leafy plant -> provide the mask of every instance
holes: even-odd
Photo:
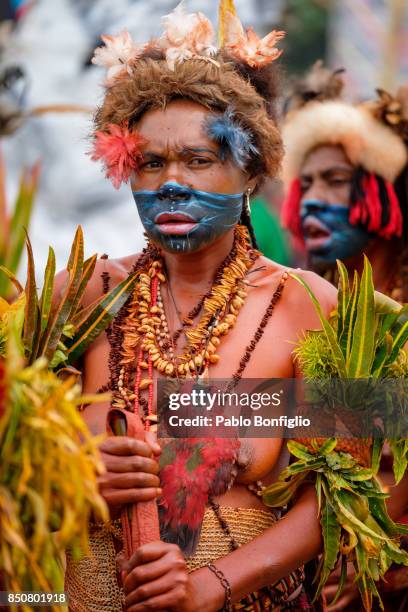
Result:
[[[46,359],[39,359],[31,366],[25,368],[15,345],[9,352],[7,361],[2,361],[3,413],[0,418],[0,527],[2,536],[0,543],[0,573],[6,589],[13,592],[28,591],[64,591],[63,553],[68,546],[76,559],[88,551],[88,522],[91,514],[99,520],[107,520],[108,514],[104,501],[99,494],[96,478],[102,467],[97,450],[98,439],[92,437],[76,407],[81,402],[80,391],[73,377],[63,381],[47,368]],[[16,328],[12,333],[16,336]]]
[[[342,262],[338,262],[339,277],[338,298],[338,308],[328,320],[324,315],[317,299],[308,285],[302,278],[295,274],[291,275],[306,288],[314,304],[323,328],[322,332],[317,332],[329,351],[330,357],[330,367],[335,369],[334,375],[345,378],[386,377],[401,354],[408,339],[408,305],[402,306],[390,298],[374,290],[371,265],[365,256],[362,278],[355,272],[353,284],[350,288],[347,270]],[[302,340],[296,352],[301,364],[303,359]],[[312,360],[309,375],[314,377]],[[308,333],[304,340],[308,341]]]
[[[97,451],[99,440],[92,437],[78,411],[78,404],[106,401],[105,395],[81,396],[74,364],[92,342],[106,327],[131,294],[136,277],[132,275],[88,307],[83,307],[81,303],[88,283],[95,269],[96,255],[85,261],[82,230],[79,226],[72,247],[61,292],[55,292],[55,253],[50,247],[42,292],[37,291],[33,253],[27,238],[27,280],[24,289],[10,270],[0,267],[17,289],[18,297],[13,304],[0,296],[0,469],[0,580],[9,591],[62,591],[64,574],[61,555],[68,546],[75,559],[88,551],[88,526],[90,515],[101,520],[107,519],[107,510],[98,492],[96,477],[102,468]],[[25,611],[31,610],[30,606],[22,606]]]
[[[379,597],[375,583],[389,568],[392,562],[408,565],[408,554],[399,548],[397,538],[404,531],[408,532],[407,528],[396,524],[388,517],[384,499],[388,496],[383,493],[375,475],[375,470],[362,467],[351,454],[336,450],[337,441],[333,438],[320,445],[316,441],[312,441],[312,449],[293,441],[288,442],[288,450],[299,460],[287,467],[282,473],[278,482],[267,489],[264,494],[264,503],[273,507],[281,507],[289,502],[291,498],[300,485],[315,475],[315,479],[324,545],[324,550],[318,570],[316,599],[320,594],[332,570],[341,558],[342,571],[338,591],[332,603],[336,602],[341,593],[346,573],[347,560],[352,552],[356,571],[356,578],[366,611],[371,609],[372,594]]]
[[[96,254],[84,261],[84,246],[82,229],[78,226],[66,269],[66,276],[60,297],[53,300],[55,285],[55,254],[50,246],[41,295],[37,290],[33,253],[29,239],[27,239],[27,281],[24,289],[13,274],[2,266],[0,268],[14,283],[19,293],[19,300],[24,303],[24,322],[21,335],[22,349],[28,366],[40,357],[46,357],[50,368],[57,371],[62,368],[72,367],[79,358],[107,326],[129,297],[135,282],[135,276],[131,275],[106,294],[87,307],[83,307],[81,303],[88,283],[94,271],[97,258]],[[0,350],[4,340],[4,326],[2,322],[3,317],[7,317],[8,307],[0,299]]]
[[[370,611],[374,595],[382,606],[375,582],[382,578],[392,562],[408,565],[408,554],[399,548],[398,535],[407,532],[406,528],[393,522],[387,514],[384,495],[376,478],[384,440],[342,439],[310,439],[288,442],[288,449],[297,460],[284,470],[278,481],[264,491],[263,499],[266,505],[279,506],[287,504],[304,481],[314,481],[318,497],[324,546],[316,578],[317,584],[316,598],[320,594],[331,572],[337,564],[341,562],[341,576],[335,602],[341,594],[346,576],[347,560],[352,559],[356,572],[356,579],[365,609]],[[353,385],[341,384],[351,379],[364,379],[368,381],[386,381],[394,377],[408,377],[407,356],[404,346],[408,340],[407,306],[403,306],[374,290],[370,262],[365,257],[362,277],[355,273],[351,288],[345,266],[338,261],[339,279],[338,303],[336,311],[326,318],[316,297],[306,282],[296,274],[291,275],[309,292],[323,328],[307,332],[296,348],[295,353],[305,377],[320,382],[317,386],[322,392],[328,406],[334,408],[339,405],[352,411],[367,403],[367,396],[353,392]],[[394,456],[394,474],[398,483],[407,468],[408,444],[406,439],[389,439]],[[370,468],[361,464],[372,443],[372,458]],[[384,403],[398,404],[398,396],[384,393]],[[333,389],[345,390],[351,391],[333,398]]]
[[[16,274],[24,248],[26,237],[26,232],[29,226],[33,204],[38,185],[40,167],[39,163],[35,164],[32,169],[26,169],[22,172],[17,197],[10,217],[7,212],[7,205],[5,191],[5,169],[4,162],[0,157],[0,264],[6,267],[12,274]],[[6,275],[1,275],[0,280],[0,296],[9,298],[12,287],[9,277]]]
[[[405,346],[408,341],[408,305],[401,305],[390,298],[374,290],[371,266],[366,257],[361,281],[356,272],[350,288],[346,267],[338,261],[339,278],[338,305],[336,310],[327,320],[322,312],[318,301],[305,281],[300,277],[293,275],[307,290],[315,306],[322,324],[322,330],[307,332],[296,348],[295,353],[305,377],[315,380],[336,378],[348,380],[353,379],[368,379],[377,383],[374,389],[381,389],[379,381],[383,381],[382,412],[386,413],[384,405],[388,404],[397,426],[406,416],[407,396],[404,392],[402,399],[397,393],[398,389],[395,384],[395,393],[389,393],[393,385],[384,383],[390,379],[408,379],[408,353]],[[394,454],[394,475],[397,483],[400,481],[408,465],[408,446],[395,437],[389,437],[388,442]],[[356,409],[359,401],[364,407],[368,401],[368,396],[355,397],[352,393],[354,385],[350,384],[345,386],[350,392],[351,398],[343,397],[352,409]],[[328,393],[326,399],[329,404],[333,399]],[[390,414],[388,414],[388,425],[393,422]],[[328,384],[333,396],[333,384]],[[403,455],[400,450],[406,447],[406,451]],[[406,384],[401,388],[406,393]],[[354,389],[362,389],[357,384]]]

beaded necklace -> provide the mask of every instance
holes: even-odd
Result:
[[[212,286],[208,292],[184,319],[181,327],[171,336],[169,331],[161,293],[161,286],[166,282],[165,267],[159,251],[150,245],[135,265],[135,269],[139,272],[134,291],[130,299],[117,317],[109,333],[111,347],[110,362],[111,381],[109,386],[113,392],[113,406],[138,412],[144,421],[146,430],[158,421],[153,411],[153,374],[154,368],[168,379],[198,378],[207,376],[209,366],[218,362],[220,357],[215,353],[223,338],[235,324],[240,309],[244,303],[247,293],[245,277],[260,253],[251,247],[247,227],[238,225],[235,229],[233,248],[217,271]],[[288,274],[284,272],[250,344],[246,348],[237,370],[232,377],[229,389],[233,388],[239,381],[252,354],[282,293]],[[181,355],[175,355],[175,342],[184,331],[187,341]],[[201,311],[201,318],[193,328],[193,320]]]

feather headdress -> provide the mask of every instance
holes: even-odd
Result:
[[[217,49],[215,45],[215,33],[211,23],[202,12],[188,14],[184,7],[184,0],[182,1],[172,13],[163,17],[163,23],[165,27],[164,33],[158,42],[160,47],[164,52],[169,67],[174,70],[176,63],[181,63],[186,60],[193,59],[205,59],[210,60],[217,53]]]
[[[95,115],[94,149],[91,158],[103,160],[107,174],[117,188],[137,168],[140,157],[140,141],[135,131],[136,120],[150,108],[162,108],[177,96],[203,105],[215,114],[206,127],[211,137],[220,144],[221,155],[225,158],[229,155],[238,166],[262,175],[275,176],[283,153],[274,110],[276,76],[271,64],[281,53],[273,46],[282,36],[282,32],[274,32],[261,40],[251,31],[245,32],[237,16],[233,0],[220,0],[219,42],[217,48],[216,33],[210,21],[201,13],[188,13],[182,1],[172,13],[162,17],[163,33],[157,38],[143,45],[135,43],[126,29],[117,36],[102,36],[105,46],[96,48],[93,63],[108,69],[104,84],[107,89],[103,103]],[[131,140],[132,133],[137,142]]]
[[[211,23],[202,12],[188,13],[182,0],[173,12],[163,17],[162,21],[164,28],[162,36],[144,45],[135,43],[126,29],[117,36],[101,36],[106,47],[98,47],[92,60],[94,64],[107,67],[108,73],[104,86],[111,87],[117,78],[132,71],[136,61],[140,58],[147,47],[161,51],[165,56],[169,69],[174,70],[176,65],[192,59],[199,59],[216,63],[215,56],[224,48],[229,55],[253,68],[259,68],[269,64],[280,56],[282,52],[276,48],[276,43],[283,38],[284,32],[274,30],[262,39],[258,37],[251,27],[245,31],[236,13],[233,0],[220,0],[219,47],[216,46],[216,34]]]
[[[385,92],[380,92],[380,98],[376,102],[354,105],[341,98],[343,83],[340,71],[330,71],[324,68],[321,62],[317,62],[307,76],[298,83],[292,95],[282,132],[286,151],[283,167],[283,180],[288,184],[298,177],[304,160],[309,151],[320,145],[341,145],[350,161],[356,166],[361,165],[367,172],[376,174],[392,184],[407,163],[407,151],[400,133],[408,123],[407,101],[403,95],[403,87],[399,93],[400,98],[394,98]]]
[[[394,96],[386,91],[381,89],[377,89],[378,98],[369,105],[373,114],[387,125],[408,144],[408,85],[400,87]]]
[[[233,112],[230,108],[222,115],[214,115],[209,117],[206,122],[205,128],[209,137],[220,145],[220,156],[223,161],[230,156],[238,167],[244,169],[251,155],[255,155],[259,153],[258,149],[253,142],[253,138],[250,132],[244,129],[236,120]]]
[[[307,77],[299,81],[289,101],[289,109],[282,130],[286,153],[283,164],[283,176],[287,193],[282,209],[282,222],[295,236],[301,236],[299,216],[301,193],[299,179],[304,160],[314,148],[325,145],[341,146],[352,164],[363,169],[365,177],[361,184],[362,194],[350,207],[350,223],[364,225],[368,231],[388,239],[403,234],[403,218],[393,184],[408,163],[408,152],[403,139],[408,137],[408,103],[407,88],[400,88],[395,98],[380,89],[377,101],[354,105],[340,98],[343,85],[340,71],[332,72],[324,68],[321,62],[317,62]],[[379,180],[383,182],[386,197],[381,197]]]
[[[133,40],[130,34],[127,30],[123,30],[121,33],[115,36],[102,35],[101,38],[105,46],[96,48],[92,60],[93,64],[105,67],[108,71],[104,84],[107,88],[114,84],[116,78],[126,74],[131,74],[132,70],[132,62],[142,55],[146,45],[137,45]]]
[[[258,68],[266,65],[279,58],[283,51],[276,48],[276,43],[285,36],[285,32],[274,30],[267,35],[262,39],[254,32],[253,28],[249,28],[245,31],[240,20],[237,15],[227,10],[225,14],[223,27],[224,31],[224,47],[232,56],[253,68]]]

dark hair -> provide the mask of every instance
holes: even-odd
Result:
[[[401,240],[400,269],[402,288],[402,299],[404,303],[408,301],[408,166],[406,166],[402,173],[399,176],[394,184],[395,191],[400,204],[400,206],[403,218],[403,232]]]

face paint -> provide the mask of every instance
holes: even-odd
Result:
[[[134,191],[133,195],[143,225],[149,237],[166,251],[175,253],[180,252],[193,252],[213,242],[232,228],[238,223],[242,211],[243,193],[233,194],[223,194],[194,190],[174,182],[167,182],[158,191]]]
[[[333,205],[317,200],[307,200],[301,203],[301,227],[307,250],[314,265],[325,264],[335,264],[336,259],[345,260],[362,253],[370,240],[371,236],[363,227],[349,223],[349,207],[342,205]]]

